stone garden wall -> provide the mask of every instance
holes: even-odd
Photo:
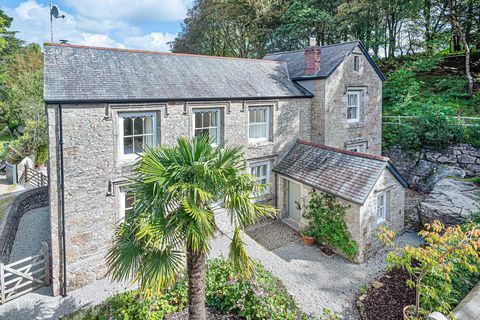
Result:
[[[396,147],[384,152],[407,180],[416,195],[417,200],[407,196],[406,200],[411,208],[407,213],[408,218],[420,227],[426,223],[438,220],[447,225],[460,224],[472,215],[480,211],[480,203],[478,195],[480,191],[480,185],[462,178],[467,178],[480,176],[480,150],[466,144],[457,144],[449,147],[442,151],[437,151],[425,149],[415,153],[408,153]],[[414,195],[410,192],[406,194]]]
[[[20,220],[26,212],[39,208],[45,207],[49,205],[48,191],[48,187],[37,188],[26,191],[19,195],[13,202],[0,224],[0,261],[5,262],[3,263],[9,262],[9,258],[15,238]]]
[[[466,144],[457,144],[449,147],[442,151],[436,151],[429,149],[423,149],[419,152],[409,153],[397,147],[392,148],[384,153],[407,180],[412,188],[426,193],[431,191],[436,183],[446,177],[461,177],[459,178],[480,176],[480,150]]]

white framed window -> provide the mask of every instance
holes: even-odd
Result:
[[[267,106],[261,106],[257,107],[249,107],[249,141],[260,141],[269,139],[269,134],[270,108]]]
[[[360,56],[358,55],[354,55],[353,58],[353,71],[357,72],[359,71],[360,63]]]
[[[386,192],[382,192],[381,194],[377,196],[377,205],[376,209],[377,219],[377,223],[380,223],[385,221],[387,216],[387,194]]]
[[[258,184],[266,185],[268,185],[264,188],[263,193],[253,195],[256,197],[260,197],[270,193],[270,163],[268,162],[257,162],[259,163],[254,163],[249,166],[250,172],[251,175],[255,177]]]
[[[125,218],[133,209],[134,198],[132,192],[131,188],[127,187],[120,187],[119,202],[119,214],[120,220],[124,220]]]
[[[193,109],[193,136],[198,136],[203,134],[207,134],[214,143],[218,144],[220,141],[220,109]]]
[[[155,146],[157,142],[156,131],[156,113],[141,112],[137,113],[119,113],[119,149],[120,157],[126,158],[131,157],[135,157],[135,154],[142,153],[145,148]]]
[[[349,91],[347,94],[347,122],[359,122],[360,118],[360,92],[356,91]]]
[[[352,144],[346,146],[346,150],[355,152],[359,152],[363,153],[367,151],[366,150],[367,144],[364,142],[360,143]]]

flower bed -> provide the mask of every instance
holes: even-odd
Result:
[[[235,319],[239,318],[254,319],[297,319],[306,318],[293,299],[287,292],[279,280],[275,278],[258,263],[256,277],[249,279],[244,279],[237,276],[229,263],[223,259],[216,259],[207,262],[206,295],[206,302],[210,314],[216,314],[215,319]],[[188,290],[186,280],[183,276],[174,286],[161,295],[157,295],[152,298],[142,298],[139,292],[135,290],[113,296],[100,305],[77,311],[64,319],[70,320],[81,320],[126,319],[132,320],[163,319],[170,314],[169,319],[183,319],[188,300],[187,301]]]

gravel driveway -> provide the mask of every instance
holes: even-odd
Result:
[[[366,263],[362,264],[356,264],[336,255],[328,256],[316,247],[304,246],[301,240],[294,241],[272,250],[268,250],[256,242],[246,234],[243,234],[243,240],[251,257],[259,261],[278,278],[282,280],[288,291],[295,299],[306,313],[315,316],[321,315],[323,308],[329,308],[347,319],[360,319],[355,307],[355,298],[363,284],[369,284],[385,267],[386,249],[380,252]],[[231,234],[226,232],[226,235],[220,235],[213,241],[211,257],[228,256],[228,250]],[[407,232],[396,239],[396,243],[403,244],[417,245],[422,242],[416,233]],[[283,232],[281,228],[279,234],[275,235],[271,233],[272,237],[282,237]]]
[[[34,255],[38,254],[44,241],[50,242],[50,228],[49,207],[42,207],[44,208],[35,209],[24,214],[21,219],[18,227],[15,239],[10,256],[9,262],[12,262]]]

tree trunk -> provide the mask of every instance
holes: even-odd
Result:
[[[188,283],[188,291],[189,297],[188,308],[189,320],[206,320],[205,295],[205,278],[206,274],[205,255],[204,253],[194,251],[190,246],[187,250],[187,261]]]

